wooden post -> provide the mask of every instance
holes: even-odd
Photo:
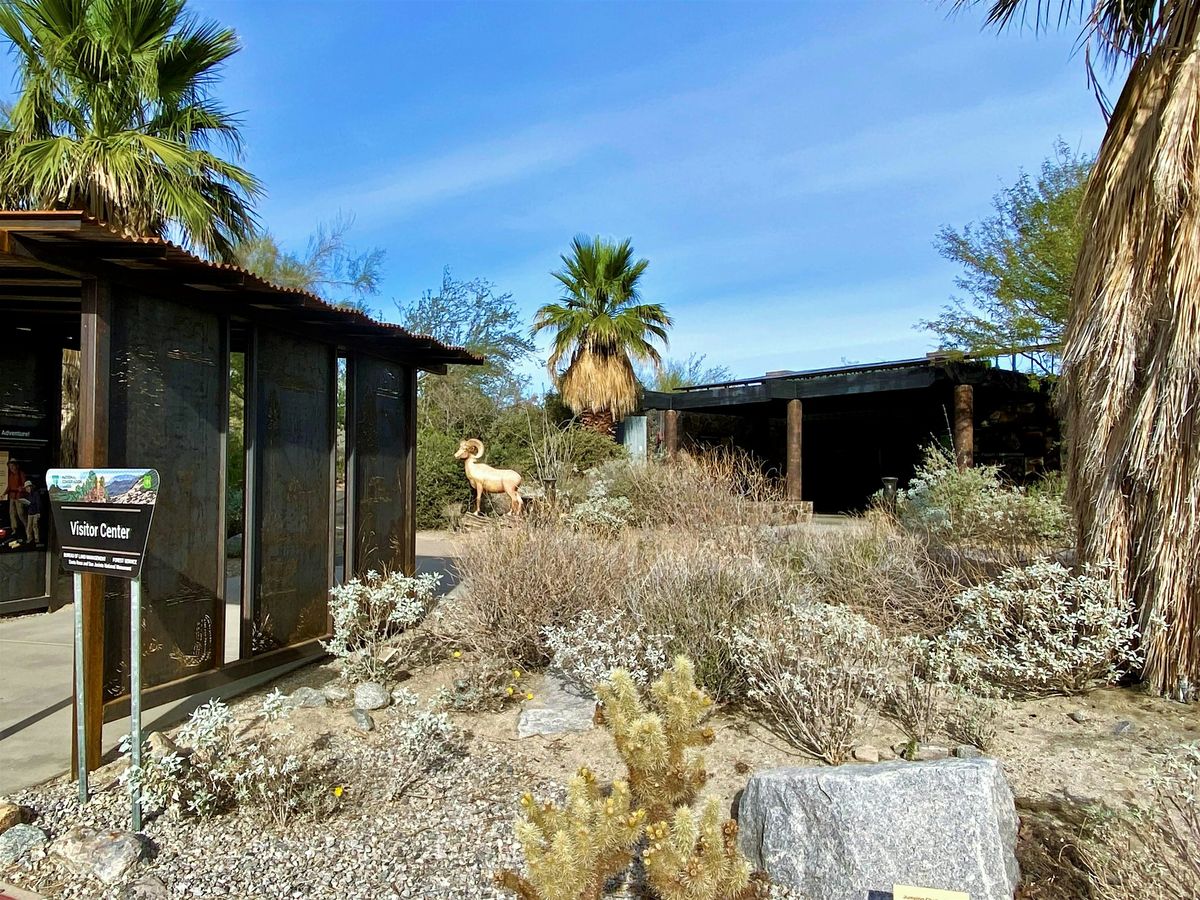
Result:
[[[405,457],[403,465],[402,484],[404,499],[403,544],[401,558],[401,568],[406,575],[413,576],[416,572],[416,493],[417,479],[416,470],[417,438],[417,391],[418,373],[415,368],[405,367],[404,374]]]
[[[968,384],[959,384],[954,387],[954,442],[958,469],[964,470],[974,465],[973,407],[973,386]]]
[[[80,392],[78,410],[78,466],[82,468],[107,466],[109,441],[110,337],[112,302],[108,283],[94,278],[84,278],[81,287]],[[92,771],[101,764],[102,752],[105,576],[89,574],[82,576],[82,596],[76,602],[82,603],[84,690],[87,706],[85,723],[86,771]],[[72,769],[77,775],[79,763],[77,752],[73,750]]]
[[[802,497],[802,435],[803,413],[802,401],[798,399],[790,399],[787,405],[786,487],[786,498],[790,501],[800,501]]]
[[[669,409],[664,412],[664,447],[668,460],[674,460],[678,453],[680,440],[679,435],[679,412],[673,409]]]

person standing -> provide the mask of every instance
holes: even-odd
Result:
[[[24,488],[28,505],[25,511],[27,516],[26,529],[28,541],[37,546],[40,542],[40,519],[42,510],[40,492],[31,481],[26,480]]]
[[[6,496],[8,501],[10,526],[13,538],[18,537],[18,523],[22,529],[27,529],[25,509],[22,501],[24,493],[24,486],[26,479],[23,471],[15,460],[9,460],[7,467],[7,481]]]

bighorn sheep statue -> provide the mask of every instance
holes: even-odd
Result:
[[[465,474],[476,495],[476,515],[480,514],[482,496],[485,491],[492,494],[505,493],[510,497],[510,515],[519,514],[523,507],[523,500],[518,491],[523,479],[519,473],[510,469],[497,469],[479,462],[485,451],[484,442],[475,438],[460,441],[455,458],[464,461]]]

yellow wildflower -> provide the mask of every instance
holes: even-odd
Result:
[[[343,793],[343,786],[338,785],[333,788],[332,792],[334,796],[340,798]]]
[[[452,654],[453,658],[457,659],[462,657],[462,650],[455,650]]]
[[[528,700],[533,700],[535,695],[531,692],[527,691],[525,694],[525,699]]]

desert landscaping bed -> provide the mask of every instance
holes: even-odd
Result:
[[[395,709],[374,711],[375,730],[363,731],[352,717],[350,701],[338,700],[321,707],[299,707],[274,727],[287,729],[298,745],[330,760],[330,789],[342,787],[336,810],[321,822],[302,821],[279,829],[238,811],[203,819],[167,814],[150,817],[144,829],[154,854],[129,876],[139,896],[199,897],[495,898],[511,896],[492,885],[492,873],[504,867],[520,868],[520,852],[513,836],[513,816],[520,795],[531,788],[540,796],[560,798],[564,779],[585,763],[606,779],[620,774],[620,761],[602,730],[516,738],[518,707],[491,713],[462,713],[450,717],[463,733],[462,754],[393,801],[387,797],[396,768],[393,741]],[[1169,750],[1200,735],[1200,723],[1191,708],[1114,687],[1082,698],[1055,698],[1018,704],[1006,713],[992,752],[1002,760],[1024,818],[1083,811],[1098,804],[1120,805],[1139,798],[1144,781]],[[720,712],[713,721],[716,739],[708,751],[709,791],[730,805],[751,772],[775,767],[820,765],[785,746],[775,735],[737,714]],[[76,823],[118,832],[128,828],[128,798],[117,778],[120,761],[95,775],[93,801],[80,809],[73,784],[62,778],[10,798],[28,809],[30,822],[45,831],[51,844]],[[117,888],[75,871],[52,853],[40,851],[3,875],[12,883],[53,897],[107,897],[120,895]],[[346,694],[331,666],[314,666],[287,677],[277,687],[290,694],[301,688],[327,689],[334,699]],[[467,663],[450,660],[417,673],[405,686],[423,699],[434,698]],[[1042,867],[1046,846],[1027,828],[1017,853],[1028,876]],[[879,750],[903,743],[903,734],[881,720],[862,742]],[[1024,897],[1069,896],[1059,874],[1052,885],[1024,884]],[[261,703],[261,693],[234,703],[238,716],[252,718]],[[541,677],[527,683],[536,700],[542,689]]]

